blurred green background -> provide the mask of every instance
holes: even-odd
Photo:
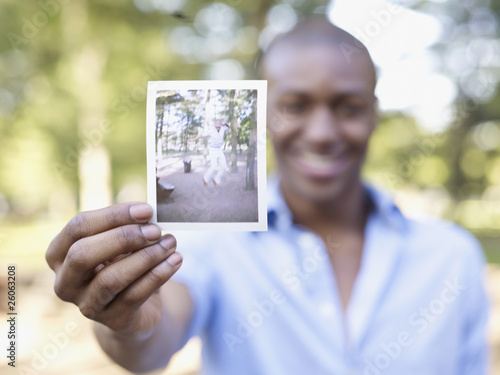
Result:
[[[225,0],[218,2],[195,0],[46,0],[34,1],[0,0],[0,266],[17,263],[20,283],[35,284],[35,274],[44,273],[50,280],[41,290],[52,299],[51,274],[44,260],[45,250],[54,236],[77,211],[101,207],[115,202],[146,199],[146,87],[149,80],[255,79],[254,64],[259,52],[275,34],[288,30],[301,17],[314,13],[329,13],[336,1],[304,0],[263,1]],[[414,112],[394,109],[381,111],[379,125],[373,136],[364,171],[366,179],[392,192],[404,212],[413,217],[437,216],[459,223],[474,233],[482,243],[492,271],[499,275],[500,253],[500,94],[497,89],[500,78],[499,0],[430,1],[406,0],[395,2],[417,13],[432,16],[440,24],[440,35],[425,52],[433,56],[433,69],[454,84],[455,93],[447,111],[440,115],[445,125],[432,130]],[[393,32],[378,13],[368,13],[372,23],[378,22],[379,32],[371,34],[373,40]],[[349,16],[356,19],[371,0],[351,2],[359,8]],[[500,348],[500,326],[492,327],[496,349]],[[269,148],[268,171],[272,173],[274,162]],[[500,372],[500,359],[497,354],[494,367]],[[6,272],[0,275],[1,288]],[[490,282],[490,290],[500,290]],[[371,30],[366,22],[365,33]],[[427,115],[423,108],[418,115]]]
[[[254,62],[260,48],[273,35],[290,27],[303,15],[328,12],[329,2],[298,0],[276,1],[253,1],[231,0],[216,2],[189,0],[138,0],[125,2],[81,0],[45,0],[29,2],[0,0],[0,248],[3,255],[30,258],[31,252],[40,253],[68,218],[79,210],[99,207],[116,201],[145,199],[145,101],[147,80],[254,78]],[[498,28],[500,1],[470,0],[459,6],[450,1],[409,1],[400,3],[416,11],[434,15],[443,25],[442,37],[430,48],[442,63],[438,68],[457,84],[458,91],[452,107],[450,126],[442,133],[431,132],[420,126],[418,120],[401,111],[383,112],[372,142],[365,169],[366,178],[394,192],[403,209],[411,214],[431,214],[458,222],[476,234],[482,242],[490,261],[499,263],[500,203],[500,96],[496,90],[500,72]],[[449,70],[443,61],[447,56],[462,64],[457,73]]]

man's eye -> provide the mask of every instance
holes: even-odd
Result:
[[[365,106],[364,105],[348,103],[343,103],[339,105],[338,105],[336,109],[337,114],[342,117],[354,117],[360,115],[364,113]]]
[[[283,114],[286,116],[295,116],[302,113],[306,108],[306,105],[302,103],[289,103],[283,105]]]

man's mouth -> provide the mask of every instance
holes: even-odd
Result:
[[[347,159],[344,154],[328,154],[305,151],[299,151],[294,158],[294,163],[302,173],[310,177],[317,178],[329,178],[334,177],[344,171],[347,165]]]

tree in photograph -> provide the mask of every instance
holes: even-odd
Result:
[[[237,155],[238,135],[238,131],[237,116],[235,116],[235,89],[230,90],[229,97],[229,102],[228,119],[231,129],[231,173],[238,173],[237,162]]]
[[[205,102],[205,110],[203,123],[203,127],[204,131],[208,131],[210,124],[210,119],[213,115],[213,108],[212,108],[210,100],[211,96],[211,92],[210,88],[207,92]],[[204,146],[203,153],[203,161],[205,165],[208,161],[208,139],[203,137],[202,141]]]
[[[164,92],[159,92],[156,101],[156,113],[157,117],[156,128],[156,135],[157,155],[163,156],[163,147],[160,147],[160,145],[165,146],[166,151],[168,154],[168,128],[170,125],[170,118],[171,104],[174,103],[181,102],[185,100],[179,93],[171,91]],[[167,110],[167,121],[164,120],[165,114],[165,110]],[[165,144],[162,143],[165,138]]]
[[[156,154],[161,156],[162,154],[162,149],[160,140],[162,140],[163,133],[164,111],[164,105],[160,104],[159,106],[158,102],[158,98],[157,100],[156,111],[156,140],[155,144],[156,146]]]
[[[239,121],[238,132],[238,140],[239,152],[242,153],[243,149],[248,150],[249,139],[250,135],[250,131],[252,120],[252,99],[253,91],[249,90],[241,90],[237,92],[237,97],[235,101],[235,104],[237,107]]]
[[[255,190],[255,161],[256,157],[257,135],[257,120],[256,116],[257,108],[257,93],[254,89],[251,93],[252,110],[251,115],[251,120],[249,141],[247,157],[246,170],[246,190]]]
[[[202,125],[197,115],[197,111],[203,99],[199,95],[197,90],[188,90],[188,94],[183,102],[179,102],[176,107],[176,115],[180,124],[178,134],[180,146],[178,151],[183,151],[185,155],[188,150],[188,144],[187,140],[195,136],[198,128]]]

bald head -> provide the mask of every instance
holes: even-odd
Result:
[[[282,191],[288,203],[293,202],[298,210],[310,203],[323,208],[328,204],[342,199],[360,186],[360,172],[369,138],[376,124],[375,72],[373,63],[366,48],[354,37],[325,20],[310,19],[301,23],[271,44],[261,59],[260,76],[268,82],[267,110],[269,127],[282,184]]]
[[[367,49],[358,39],[344,30],[334,25],[323,17],[319,18],[314,17],[301,22],[295,26],[292,30],[280,36],[272,42],[261,56],[257,65],[258,74],[261,79],[266,79],[266,64],[276,55],[282,54],[287,51],[300,48],[327,47],[334,48],[341,52],[348,64],[354,60],[365,60],[366,64],[371,71],[374,85],[376,81],[376,73],[374,65]]]

